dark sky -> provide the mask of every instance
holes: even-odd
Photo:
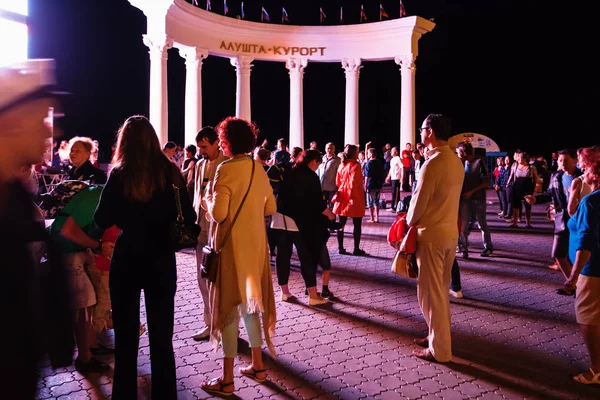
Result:
[[[553,4],[547,1],[453,0],[404,0],[407,14],[436,19],[436,29],[421,38],[416,77],[416,107],[417,125],[430,112],[440,112],[452,118],[454,132],[477,132],[490,136],[505,150],[518,148],[546,154],[558,148],[598,144],[600,89],[599,69],[595,61],[599,35],[594,19],[595,11],[583,1]],[[140,37],[145,31],[145,16],[125,0],[86,1],[82,0],[30,0],[30,56],[56,58],[60,85],[74,95],[65,105],[67,115],[61,123],[65,136],[86,135],[101,141],[104,151],[108,152],[119,124],[129,115],[148,112],[149,57]],[[360,144],[372,139],[377,144],[399,143],[400,73],[393,61],[365,63],[360,75]],[[340,64],[309,63],[305,71],[304,86],[305,140],[318,140],[320,148],[327,140],[343,145],[345,78]],[[289,76],[283,63],[255,61],[252,73],[252,116],[263,136],[271,140],[288,136],[289,114]],[[358,23],[360,4],[364,4],[370,20],[378,19],[379,1],[261,1],[245,0],[246,19],[259,21],[261,5],[269,11],[273,20],[279,20],[281,7],[285,7],[293,24],[314,25],[319,23],[319,6],[323,6],[330,24],[337,23],[339,6],[343,5],[346,23]],[[204,124],[216,125],[222,118],[235,113],[235,72],[228,60],[212,56],[203,62]],[[183,122],[185,67],[176,50],[170,50],[168,65],[169,93],[169,138],[181,144],[183,138]],[[398,2],[381,0],[391,18],[399,17]],[[232,15],[239,13],[239,1],[228,0]],[[213,0],[213,11],[222,12],[222,1]]]

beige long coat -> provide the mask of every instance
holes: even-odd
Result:
[[[210,285],[211,327],[211,340],[215,346],[219,343],[222,329],[231,321],[235,314],[258,313],[262,315],[264,337],[270,351],[274,356],[275,352],[271,339],[274,335],[276,318],[274,293],[272,282],[264,217],[276,212],[276,204],[272,189],[265,171],[260,164],[248,157],[227,160],[218,166],[215,178],[206,195],[207,210],[213,221],[209,242],[212,247],[218,249],[223,246],[219,271],[215,284]],[[237,211],[248,188],[252,169],[252,163],[256,164],[251,188],[227,242],[223,245],[223,238]]]

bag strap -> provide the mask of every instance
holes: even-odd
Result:
[[[223,239],[223,241],[220,249],[217,250],[217,252],[220,252],[224,246],[227,241],[229,237],[241,210],[250,191],[253,180],[255,169],[255,164],[254,160],[251,159],[252,165],[252,170],[249,183],[248,188],[236,213]]]
[[[174,193],[176,210],[177,212],[177,222],[181,222],[180,223],[184,221],[181,204],[180,193],[179,187],[175,184],[173,183],[172,185]]]

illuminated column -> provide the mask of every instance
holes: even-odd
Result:
[[[303,77],[304,69],[307,65],[307,59],[289,59],[286,63],[286,67],[289,71],[290,79],[290,111],[289,144],[290,148],[296,147],[304,148],[303,113]]]
[[[208,56],[208,51],[199,49],[195,47],[179,46],[180,55],[185,59],[186,71],[185,100],[185,122],[184,145],[195,144],[195,139],[198,132],[202,127],[202,60]]]
[[[143,42],[149,48],[150,60],[150,92],[149,119],[157,133],[161,146],[165,144],[168,140],[168,108],[167,85],[167,51],[173,44],[172,40],[166,37],[158,40],[147,35],[143,35]]]
[[[346,82],[346,100],[345,104],[346,108],[345,121],[345,127],[344,144],[354,144],[359,145],[359,72],[362,67],[360,58],[354,59],[342,59],[342,66],[345,70]]]
[[[237,83],[236,90],[236,117],[249,121],[251,121],[250,81],[250,76],[253,58],[244,56],[239,56],[230,58],[231,65],[236,68]]]
[[[411,143],[414,149],[416,147],[415,138],[415,76],[416,68],[414,64],[415,58],[413,54],[399,56],[395,58],[395,62],[400,65],[401,77],[401,101],[400,124],[400,145],[403,149],[406,143]]]

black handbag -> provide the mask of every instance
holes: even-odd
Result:
[[[568,229],[567,227],[567,223],[569,218],[568,214],[566,210],[562,210],[558,212],[555,212],[554,217],[553,224],[554,222],[554,234],[559,234],[563,232]]]
[[[195,248],[198,244],[198,236],[200,232],[200,227],[195,222],[185,221],[183,215],[181,206],[180,189],[176,184],[172,184],[175,199],[175,203],[177,212],[177,216],[175,220],[171,221],[170,228],[171,247],[175,251],[179,251],[188,248]]]
[[[248,188],[232,221],[224,237],[220,249],[217,245],[218,250],[208,245],[204,246],[202,250],[202,254],[200,266],[201,278],[207,279],[208,281],[212,283],[216,282],[220,259],[220,254],[231,233],[233,227],[248,195],[252,184],[255,168],[255,163],[252,159],[252,171]]]

